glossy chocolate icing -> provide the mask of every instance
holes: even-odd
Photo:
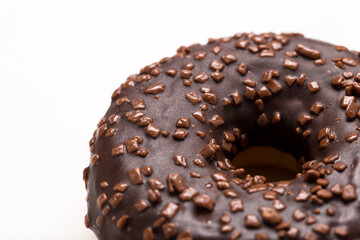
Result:
[[[238,34],[231,38],[211,39],[208,44],[180,48],[177,55],[144,68],[139,75],[130,76],[126,83],[114,92],[111,105],[90,142],[92,154],[91,165],[83,171],[88,193],[88,213],[85,218],[86,225],[92,229],[99,239],[107,240],[124,239],[284,239],[338,239],[340,235],[347,235],[347,239],[360,239],[360,199],[360,159],[358,138],[359,122],[358,107],[356,103],[359,93],[357,84],[360,80],[359,54],[345,48],[314,40],[307,39],[298,34],[262,34]],[[266,183],[260,177],[248,176],[240,170],[234,171],[229,161],[236,155],[235,149],[239,151],[255,145],[273,146],[296,157],[302,165],[299,176],[290,182]],[[347,102],[342,98],[346,95],[354,97]]]

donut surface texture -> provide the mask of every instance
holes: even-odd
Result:
[[[179,48],[176,55],[145,67],[137,75],[133,75],[113,93],[110,107],[100,122],[90,142],[91,159],[90,166],[84,169],[84,178],[88,194],[88,213],[85,217],[85,225],[93,230],[97,237],[102,240],[173,239],[190,240],[217,239],[360,239],[360,164],[358,135],[360,130],[359,117],[360,75],[359,54],[344,47],[304,38],[301,34],[269,34],[237,34],[233,37],[209,40],[208,44]],[[251,146],[272,146],[293,155],[298,162],[299,169],[296,179],[269,183],[261,176],[249,176],[243,168],[235,168],[231,160],[239,153]]]

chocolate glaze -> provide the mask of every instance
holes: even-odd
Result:
[[[210,39],[208,44],[180,48],[175,56],[145,67],[139,75],[133,75],[113,93],[111,105],[90,142],[91,165],[83,171],[88,193],[88,213],[85,218],[86,226],[91,228],[99,239],[246,239],[336,239],[346,235],[348,239],[357,239],[360,235],[359,223],[360,219],[360,158],[358,138],[359,122],[358,106],[355,102],[360,93],[357,83],[360,79],[359,55],[342,47],[304,38],[299,34],[238,34],[231,38]],[[272,146],[292,154],[299,160],[299,177],[289,182],[265,183],[261,176],[247,176],[243,169],[234,170],[230,161],[237,151],[256,145]],[[348,102],[342,102],[344,95],[356,97]]]

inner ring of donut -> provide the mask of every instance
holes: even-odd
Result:
[[[298,162],[293,155],[289,153],[281,151],[276,148],[267,146],[253,146],[237,154],[232,160],[232,164],[237,168],[243,168],[247,174],[253,176],[257,175],[264,176],[268,182],[274,182],[294,179],[299,171],[299,166]]]
[[[294,132],[279,131],[278,127],[282,129],[282,122],[275,127],[267,130],[259,128],[244,134],[246,135],[246,139],[239,139],[234,143],[238,150],[237,152],[226,153],[228,158],[229,158],[236,169],[242,168],[245,170],[245,174],[249,174],[254,177],[256,175],[264,177],[266,182],[274,182],[295,179],[298,173],[301,173],[301,167],[304,162],[311,159],[307,146],[302,139],[297,136]]]

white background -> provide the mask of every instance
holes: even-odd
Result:
[[[93,233],[84,227],[83,218],[86,213],[85,193],[82,171],[89,161],[88,142],[97,123],[108,107],[112,93],[128,75],[138,72],[140,68],[166,56],[172,56],[180,45],[188,45],[196,42],[205,43],[208,37],[221,37],[244,31],[265,32],[302,32],[307,36],[360,50],[360,25],[359,17],[360,1],[305,1],[277,1],[265,0],[211,1],[183,0],[179,1],[89,0],[0,0],[0,209],[0,239],[53,240],[95,240]]]

